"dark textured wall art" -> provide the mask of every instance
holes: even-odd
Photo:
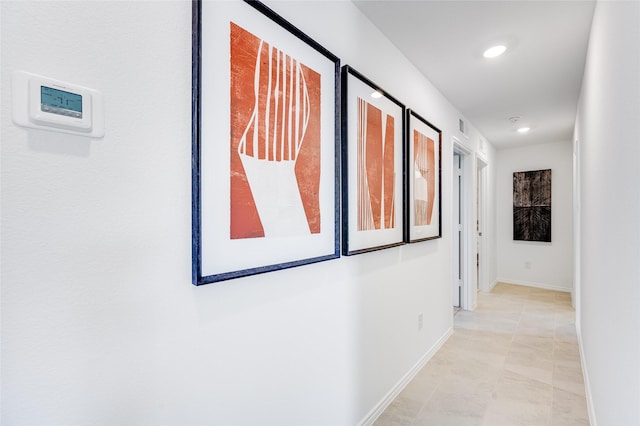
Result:
[[[521,172],[514,172],[513,177],[513,240],[551,242],[551,179],[552,173],[551,169]]]

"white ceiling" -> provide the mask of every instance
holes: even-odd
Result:
[[[463,114],[497,149],[530,144],[571,140],[582,78],[589,35],[595,2],[591,0],[546,1],[540,0],[498,1],[456,1],[352,0],[355,4]],[[484,50],[498,42],[507,44],[509,48],[505,54],[492,60],[482,57]],[[514,116],[521,117],[518,127],[526,125],[532,128],[528,134],[518,134],[509,119]]]

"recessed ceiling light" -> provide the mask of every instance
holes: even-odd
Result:
[[[486,50],[482,55],[486,58],[494,58],[503,54],[506,50],[506,46],[502,45],[496,45]]]
[[[375,90],[375,91],[371,93],[371,97],[377,99],[381,98],[383,95],[383,93],[379,90]]]
[[[530,128],[528,127],[520,127],[522,128],[518,128],[517,131],[519,133],[526,133],[530,131]]]

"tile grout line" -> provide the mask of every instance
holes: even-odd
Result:
[[[571,314],[557,294],[541,292],[537,289],[507,286],[498,286],[481,299],[477,311],[462,311],[454,317],[454,339],[449,340],[434,357],[424,368],[434,367],[432,371],[421,379],[432,385],[409,397],[414,407],[406,406],[401,401],[394,412],[390,412],[386,420],[381,419],[377,426],[405,425],[422,426],[429,424],[483,424],[488,426],[497,424],[550,425],[566,416],[564,412],[568,403],[562,392],[575,393],[554,385],[557,379],[555,369],[558,356],[570,350],[571,336]],[[513,412],[514,404],[537,405],[542,412]],[[458,399],[457,395],[468,395],[452,406],[447,398]],[[482,346],[496,342],[495,349],[487,351]],[[534,382],[538,393],[527,396]],[[571,378],[563,381],[572,386]],[[540,377],[538,371],[544,374],[546,380]],[[554,415],[556,404],[560,411]]]

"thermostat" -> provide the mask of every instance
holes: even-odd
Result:
[[[104,114],[103,97],[98,91],[76,85],[21,71],[15,71],[13,77],[13,120],[17,125],[44,130],[54,131],[93,137],[102,137],[104,133]]]

